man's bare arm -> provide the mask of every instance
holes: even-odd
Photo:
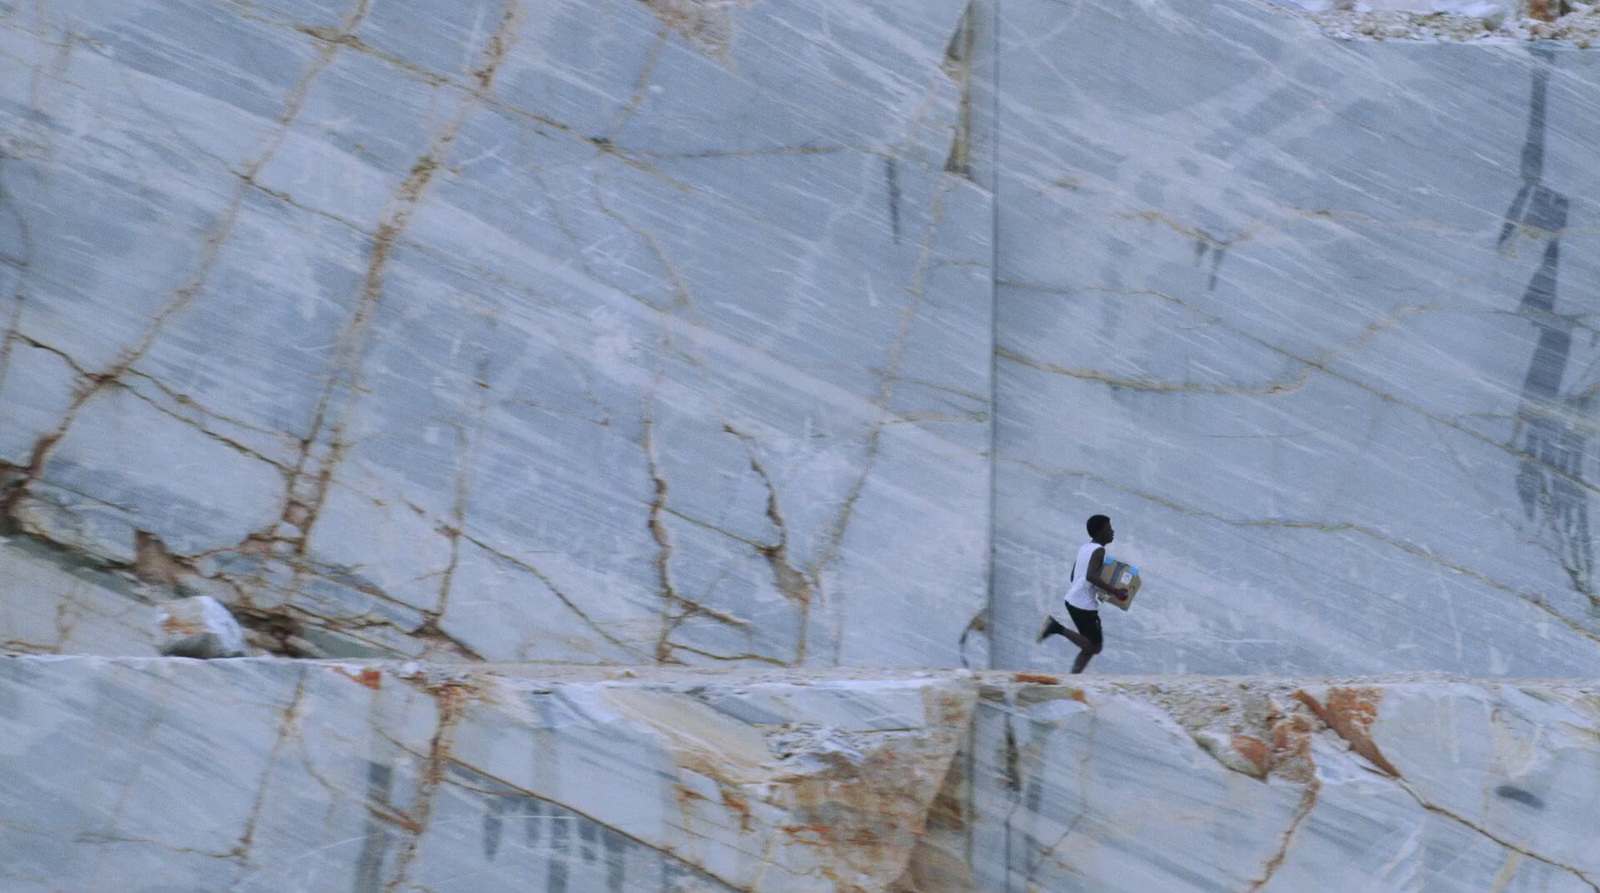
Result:
[[[1086,578],[1093,586],[1112,595],[1119,597],[1124,596],[1128,590],[1124,587],[1114,587],[1104,582],[1100,576],[1103,565],[1103,560],[1105,552],[1104,547],[1099,547],[1092,554],[1087,571]]]

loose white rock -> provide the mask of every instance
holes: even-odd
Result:
[[[157,623],[158,648],[163,655],[208,659],[245,656],[245,647],[242,629],[227,609],[212,597],[197,596],[162,603]]]

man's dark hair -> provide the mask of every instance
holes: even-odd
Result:
[[[1091,538],[1097,536],[1101,530],[1110,523],[1109,517],[1102,514],[1097,514],[1090,517],[1087,521],[1086,525],[1087,531]]]

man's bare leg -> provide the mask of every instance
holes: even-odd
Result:
[[[1080,610],[1068,604],[1068,611],[1074,624],[1078,629],[1076,634],[1069,639],[1080,646],[1080,652],[1073,665],[1071,672],[1075,674],[1082,673],[1094,655],[1098,655],[1103,647],[1103,638],[1098,611]]]
[[[1079,654],[1072,667],[1071,673],[1076,674],[1082,673],[1093,656],[1099,652],[1099,649],[1085,639]]]
[[[1037,639],[1038,642],[1043,642],[1051,635],[1059,635],[1067,639],[1081,649],[1091,648],[1091,642],[1081,634],[1062,625],[1053,616],[1049,616]]]

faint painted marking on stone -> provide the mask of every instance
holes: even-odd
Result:
[[[895,244],[901,244],[901,219],[900,208],[901,192],[899,180],[897,160],[892,156],[887,156],[885,160],[885,173],[891,233]]]
[[[1529,791],[1512,785],[1503,784],[1495,787],[1494,792],[1497,796],[1517,802],[1533,808],[1542,810],[1545,805],[1543,799]]]
[[[1214,291],[1218,282],[1220,267],[1228,250],[1233,245],[1233,240],[1221,241],[1209,236],[1202,231],[1200,237],[1196,239],[1196,247],[1195,264],[1201,265],[1209,253],[1211,258],[1210,267],[1207,279],[1207,291]]]
[[[609,828],[601,828],[601,841],[605,859],[608,893],[624,893],[626,881],[626,857],[629,841],[620,834]]]
[[[571,816],[557,814],[551,824],[551,855],[548,865],[545,890],[549,893],[566,893],[568,887],[569,869],[571,858]]]
[[[355,875],[353,893],[378,893],[381,889],[381,867],[392,841],[392,833],[386,822],[380,819],[379,809],[388,805],[391,795],[393,780],[393,766],[369,760],[367,775],[367,797],[369,813]]]
[[[485,798],[484,833],[483,841],[485,857],[491,862],[496,859],[501,843],[503,832],[504,816],[514,807],[515,797],[491,795]]]
[[[1525,376],[1512,439],[1523,456],[1515,483],[1526,516],[1540,534],[1551,534],[1558,560],[1577,590],[1600,606],[1592,586],[1593,548],[1589,532],[1584,466],[1593,401],[1587,387],[1561,393],[1571,359],[1572,331],[1581,322],[1573,313],[1557,313],[1557,293],[1561,238],[1568,222],[1569,197],[1544,185],[1548,85],[1555,57],[1548,50],[1535,49],[1529,105],[1528,132],[1521,155],[1521,185],[1506,214],[1497,243],[1502,253],[1514,254],[1517,234],[1546,241],[1542,258],[1519,303],[1519,309],[1536,327],[1539,336]]]
[[[527,844],[530,849],[536,849],[541,842],[545,815],[545,807],[542,802],[536,801],[529,804],[524,814],[525,834]]]
[[[585,821],[580,823],[578,827],[580,843],[580,854],[585,864],[593,864],[596,860],[597,828],[595,822]]]

